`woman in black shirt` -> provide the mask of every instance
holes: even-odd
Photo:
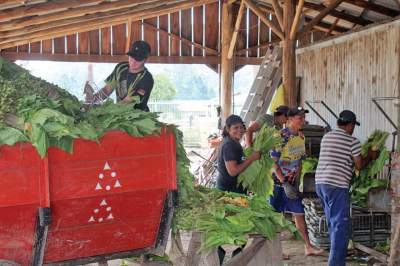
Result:
[[[223,132],[223,141],[219,151],[218,162],[218,166],[219,174],[217,180],[217,188],[221,190],[239,193],[246,194],[246,190],[240,185],[238,185],[237,179],[239,174],[245,170],[252,162],[260,158],[260,152],[254,152],[248,157],[245,160],[243,150],[240,141],[245,132],[245,126],[240,116],[232,115],[227,118]]]
[[[217,188],[223,191],[235,192],[237,193],[246,194],[246,190],[237,182],[238,175],[242,172],[254,161],[260,158],[260,152],[254,152],[248,157],[245,160],[243,150],[240,141],[245,132],[245,126],[240,116],[234,115],[230,115],[226,120],[225,126],[222,134],[223,136],[223,141],[219,151],[218,162],[218,169],[219,174],[217,180]],[[220,262],[221,266],[225,256],[225,251],[222,247],[218,247],[218,254]],[[240,247],[233,251],[232,256],[234,256],[241,252],[243,247]]]

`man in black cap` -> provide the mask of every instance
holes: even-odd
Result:
[[[132,103],[132,96],[139,96],[140,102],[134,106],[136,108],[145,111],[150,111],[147,105],[154,82],[152,75],[145,66],[146,61],[150,54],[151,48],[147,42],[143,41],[135,41],[127,54],[129,57],[129,61],[119,63],[105,81],[106,86],[93,95],[87,96],[86,101],[92,103],[98,103],[109,97],[115,89],[117,102],[124,103]]]
[[[249,127],[246,132],[245,139],[246,137],[246,146],[248,147],[252,146],[253,142],[253,133],[254,133],[261,129],[261,127],[265,124],[269,127],[274,127],[279,130],[282,129],[287,120],[287,113],[289,110],[288,106],[282,105],[275,109],[273,116],[268,114],[264,114],[258,117],[257,120],[252,123]]]
[[[328,266],[344,266],[347,253],[347,249],[350,233],[350,201],[349,186],[353,171],[353,166],[358,170],[362,169],[372,160],[377,159],[377,152],[369,151],[366,157],[361,157],[361,144],[359,140],[352,136],[356,125],[360,125],[356,118],[356,115],[351,110],[345,110],[340,113],[337,121],[338,129],[331,131],[324,136],[321,143],[320,155],[315,177],[317,193],[323,204],[324,211],[328,222],[328,228],[331,245]]]

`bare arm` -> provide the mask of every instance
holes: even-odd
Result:
[[[366,167],[371,161],[375,160],[378,156],[378,152],[369,150],[367,155],[366,157],[360,156],[362,155],[357,156],[353,156],[353,160],[355,165],[355,169],[360,170]]]
[[[95,103],[100,102],[108,98],[110,94],[111,94],[113,90],[111,86],[109,85],[105,85],[104,87],[93,95],[93,100]]]
[[[247,130],[245,134],[246,146],[247,147],[251,147],[253,144],[253,133],[259,130],[260,130],[261,126],[256,122],[253,122],[249,127]]]
[[[273,167],[273,169],[277,177],[281,183],[284,183],[285,179],[281,169],[277,162],[276,161]]]
[[[241,163],[240,164],[235,161],[225,161],[225,166],[226,164],[227,171],[230,176],[235,176],[239,174],[245,170],[252,162],[259,159],[260,157],[260,153],[256,151],[254,151],[246,160]]]

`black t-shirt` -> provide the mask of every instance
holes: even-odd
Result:
[[[140,103],[136,104],[134,108],[140,109],[144,111],[150,111],[147,105],[154,83],[154,81],[151,73],[145,67],[143,71],[137,73],[133,73],[129,72],[129,62],[123,62],[116,65],[114,70],[110,75],[105,81],[107,85],[111,86],[112,89],[116,91],[117,101],[121,101],[123,99],[127,96],[128,92],[131,92],[131,96],[140,96]]]
[[[236,161],[237,163],[241,163],[244,155],[242,146],[238,142],[234,140],[229,137],[225,137],[219,151],[218,160],[218,166],[219,174],[217,180],[217,186],[220,190],[246,194],[246,191],[241,185],[237,186],[237,180],[238,176],[230,176],[226,168],[225,161]]]

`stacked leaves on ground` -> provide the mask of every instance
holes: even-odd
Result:
[[[292,223],[286,220],[282,214],[275,212],[272,206],[268,204],[265,198],[257,195],[250,197],[240,194],[220,191],[215,189],[211,189],[198,187],[191,196],[190,201],[188,201],[177,210],[174,228],[176,230],[195,230],[203,233],[201,251],[207,251],[217,247],[226,244],[241,246],[246,244],[250,234],[259,234],[272,241],[277,236],[277,233],[283,230],[288,230],[298,238],[300,238],[298,231]]]

